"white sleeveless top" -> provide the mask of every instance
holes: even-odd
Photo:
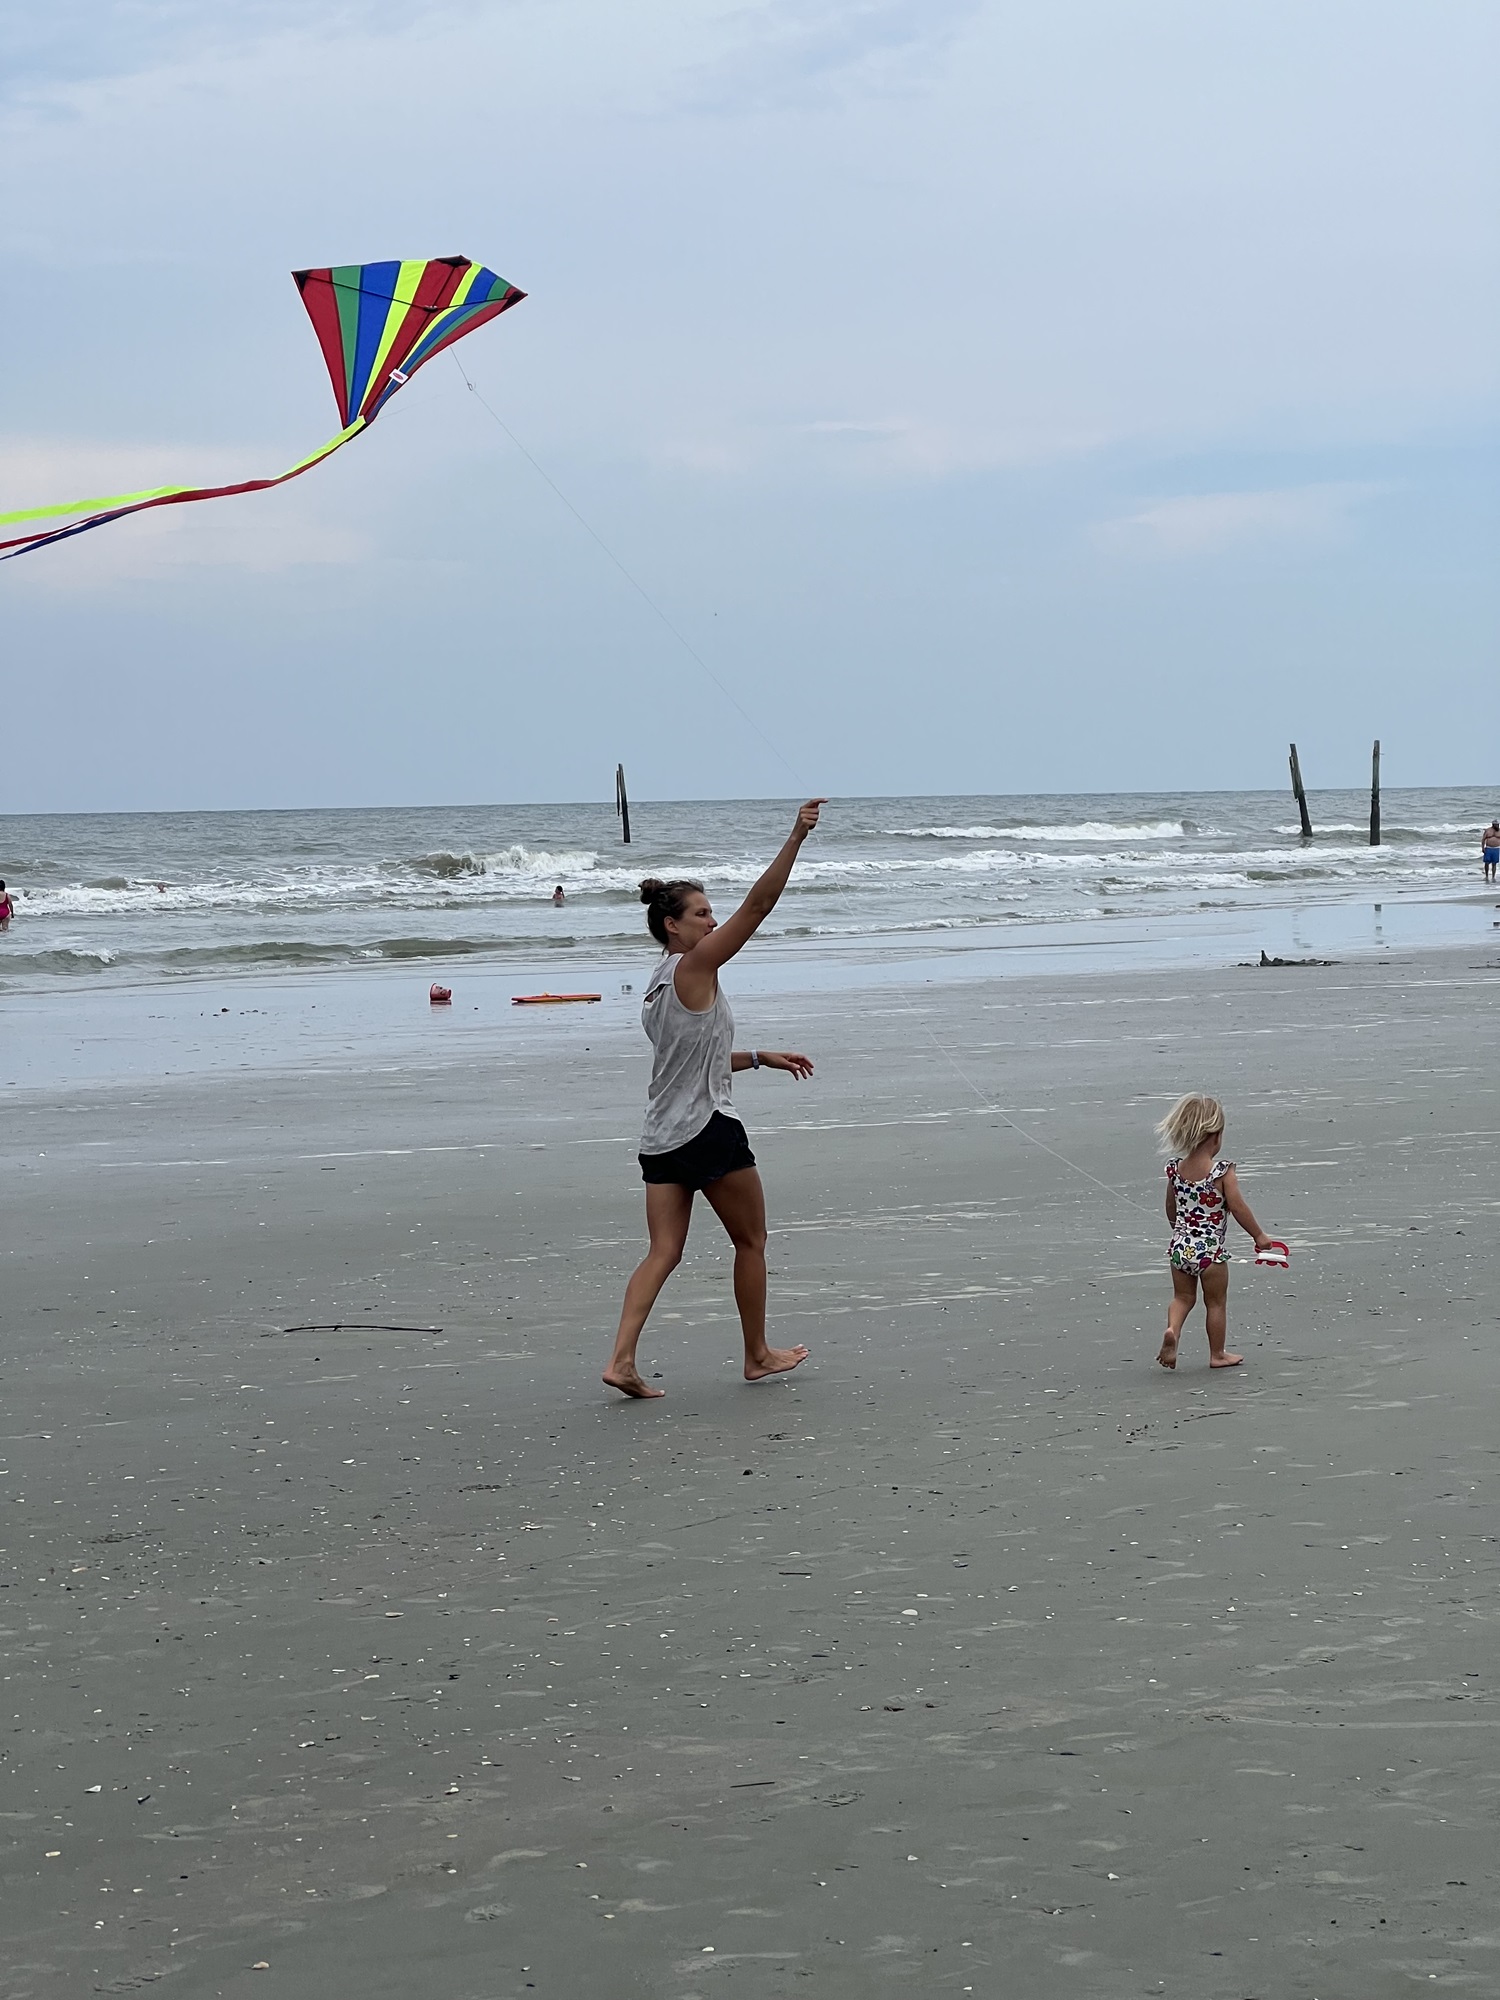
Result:
[[[654,1063],[640,1152],[657,1156],[688,1143],[703,1131],[716,1111],[732,1117],[731,1063],[734,1023],[732,1012],[721,986],[712,1007],[700,1013],[685,1007],[676,992],[674,978],[679,953],[664,956],[650,980],[642,1004],[642,1025],[654,1048]]]

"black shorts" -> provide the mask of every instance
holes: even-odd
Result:
[[[742,1123],[716,1110],[703,1130],[685,1144],[662,1154],[639,1154],[643,1180],[649,1185],[677,1185],[699,1191],[730,1173],[755,1166],[755,1159]]]

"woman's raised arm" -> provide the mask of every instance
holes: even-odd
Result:
[[[695,1003],[683,989],[702,983],[706,1005],[719,969],[742,949],[774,909],[786,885],[803,843],[819,822],[820,806],[827,801],[820,798],[807,801],[799,810],[794,826],[778,853],[735,912],[685,955],[677,969],[678,992],[688,1006]]]

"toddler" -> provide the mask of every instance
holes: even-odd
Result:
[[[1231,1215],[1252,1238],[1258,1251],[1271,1243],[1240,1192],[1234,1163],[1217,1160],[1223,1144],[1225,1117],[1222,1105],[1211,1096],[1195,1093],[1182,1096],[1156,1128],[1164,1150],[1174,1155],[1167,1166],[1166,1216],[1172,1227],[1169,1256],[1174,1291],[1158,1361],[1163,1368],[1175,1369],[1180,1335],[1202,1284],[1211,1369],[1241,1366],[1243,1356],[1226,1351],[1228,1278],[1227,1225]]]

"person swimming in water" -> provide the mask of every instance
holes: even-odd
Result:
[[[563,885],[559,884],[554,889],[551,900],[554,906],[559,907],[565,905],[565,894]]]
[[[14,913],[13,899],[7,889],[4,880],[0,878],[0,931],[8,930],[11,919]]]

